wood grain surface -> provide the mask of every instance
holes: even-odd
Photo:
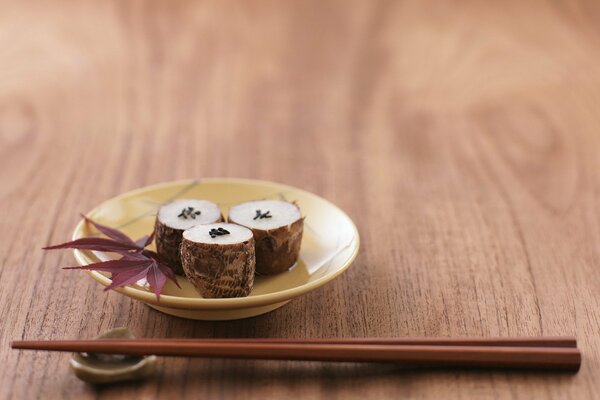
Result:
[[[29,399],[148,398],[271,399],[290,398],[365,399],[378,398],[579,399],[600,397],[600,214],[600,113],[600,3],[593,1],[424,2],[416,1],[174,1],[1,2],[0,12],[0,398]],[[68,239],[80,212],[126,190],[167,180],[213,176],[249,177],[278,181],[313,191],[339,205],[357,222],[363,245],[355,264],[335,282],[262,317],[230,322],[200,322],[169,317],[113,292],[106,293],[86,275],[58,269],[74,260],[69,252],[44,253],[40,247]],[[385,365],[183,359],[162,359],[157,377],[144,382],[92,388],[77,380],[68,369],[68,354],[9,351],[11,339],[89,338],[114,326],[128,326],[140,337],[296,337],[577,335],[585,362],[578,375],[445,370],[418,371]]]

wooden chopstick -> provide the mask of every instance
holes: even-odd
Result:
[[[435,345],[458,346],[501,346],[524,347],[554,347],[577,348],[577,343],[576,338],[571,336],[550,336],[546,337],[517,337],[477,338],[439,338],[431,337],[377,338],[327,338],[323,339],[315,338],[298,339],[278,338],[216,338],[194,339],[183,338],[173,339],[135,339],[149,343],[195,342],[210,343],[268,343],[291,344],[361,344],[384,345]]]
[[[23,349],[120,354],[137,355],[152,355],[183,357],[229,358],[279,360],[366,362],[399,363],[409,366],[436,367],[465,367],[520,368],[577,371],[581,363],[581,354],[577,348],[567,347],[481,346],[450,345],[360,344],[338,344],[243,342],[212,342],[192,340],[136,340],[105,339],[101,340],[22,341],[16,341],[11,344],[14,349]]]

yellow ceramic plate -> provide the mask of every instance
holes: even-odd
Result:
[[[355,225],[347,215],[333,204],[318,196],[290,186],[264,181],[226,178],[214,178],[197,181],[178,181],[155,185],[128,192],[103,203],[87,214],[93,219],[103,224],[120,229],[134,239],[152,232],[157,209],[163,204],[175,199],[196,198],[210,200],[220,205],[226,218],[229,207],[237,203],[258,199],[283,199],[297,202],[306,218],[299,262],[287,272],[271,277],[257,277],[251,295],[243,298],[209,299],[202,298],[184,277],[178,277],[181,290],[169,281],[164,288],[158,301],[144,281],[116,290],[122,294],[137,299],[162,312],[179,317],[204,320],[224,320],[244,318],[262,314],[282,306],[292,299],[318,288],[329,282],[346,270],[355,258],[359,248],[359,236]],[[101,252],[75,251],[75,257],[81,266],[109,257]],[[81,220],[73,234],[73,239],[99,234]],[[111,282],[107,274],[94,271],[86,271],[97,281],[106,286]]]

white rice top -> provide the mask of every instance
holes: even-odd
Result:
[[[270,230],[289,225],[295,222],[301,218],[301,212],[297,206],[289,202],[276,200],[262,200],[258,201],[252,201],[239,204],[233,207],[229,211],[229,217],[230,221],[253,229]],[[270,218],[260,218],[256,216],[259,209],[262,215],[269,211]]]
[[[211,202],[206,200],[186,199],[181,199],[164,205],[159,209],[158,218],[160,222],[172,228],[184,230],[199,225],[213,223],[219,220],[221,215],[221,211],[217,204]],[[194,215],[179,216],[183,211],[188,209],[188,207],[192,207]],[[200,214],[195,213],[200,210]]]
[[[193,227],[183,232],[183,237],[188,240],[198,243],[211,244],[217,244],[221,245],[245,242],[253,237],[252,231],[245,227],[236,224],[226,223],[214,223]],[[229,232],[229,234],[219,235],[213,235],[216,237],[212,238],[210,232],[213,228],[217,230],[221,228]]]

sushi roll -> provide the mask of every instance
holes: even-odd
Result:
[[[242,297],[248,296],[253,286],[255,270],[255,249],[252,231],[239,225],[224,223],[211,224],[198,226],[184,231],[180,252],[184,272],[186,276],[200,294],[206,298],[219,298]]]
[[[228,221],[250,228],[254,235],[256,250],[256,269],[258,274],[271,275],[283,272],[292,267],[298,259],[303,231],[303,219],[299,208],[296,204],[284,201],[272,200],[262,200],[242,203],[233,207],[229,211]]]
[[[186,199],[188,200],[177,200],[162,206],[158,211],[155,224],[156,245],[158,254],[162,256],[168,264],[174,268],[177,274],[183,275],[179,249],[182,239],[182,235],[185,230],[198,225],[208,224],[218,222],[223,220],[219,206],[213,203],[205,200]]]

